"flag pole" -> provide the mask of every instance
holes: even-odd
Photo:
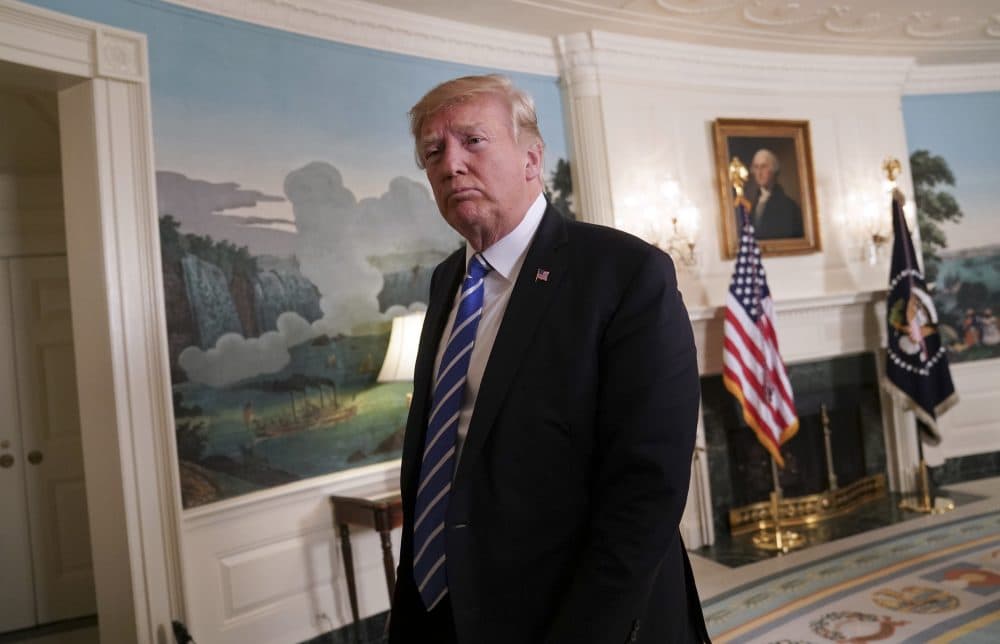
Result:
[[[788,405],[791,409],[792,418],[783,420],[782,431],[777,437],[771,429],[761,429],[750,417],[742,391],[741,377],[732,374],[728,366],[724,370],[723,380],[727,389],[740,400],[745,420],[758,433],[758,437],[769,451],[773,482],[773,490],[770,496],[770,506],[774,527],[773,533],[767,530],[766,519],[760,522],[761,529],[753,538],[754,545],[761,549],[785,553],[806,544],[803,537],[797,533],[781,529],[781,504],[782,492],[778,475],[776,454],[781,442],[791,437],[799,427],[791,400],[791,391],[787,392]],[[730,285],[730,298],[734,298],[740,311],[750,316],[754,330],[763,337],[757,318],[764,319],[766,324],[771,324],[763,298],[769,300],[770,295],[760,295],[767,287],[759,257],[760,253],[752,236],[752,228],[748,213],[751,205],[744,195],[743,187],[750,173],[738,157],[732,157],[729,167],[729,177],[734,193],[734,207],[740,216],[742,228],[740,249],[737,255],[737,265],[748,264],[750,269],[749,282],[741,289]],[[784,368],[778,352],[776,339],[764,337],[763,342],[768,345],[784,378]],[[774,399],[783,394],[770,390],[772,384],[781,389],[781,383],[772,383],[768,385],[768,409],[773,411],[778,406]],[[768,359],[767,364],[752,364],[750,371],[768,368],[767,379],[775,379],[774,366]],[[727,299],[727,319],[724,325],[724,334],[728,340],[730,335],[729,304]],[[746,303],[742,302],[741,290],[750,290],[754,294]],[[739,285],[742,280],[738,276],[743,270],[734,270],[733,283]],[[741,370],[748,370],[740,358],[734,358]],[[753,247],[752,259],[748,260],[746,256],[748,247]],[[727,350],[723,349],[725,363]],[[744,307],[749,305],[749,312]]]
[[[931,493],[929,481],[929,470],[923,453],[922,440],[919,426],[916,427],[918,448],[919,464],[916,474],[917,490],[915,497],[903,499],[899,505],[900,509],[926,514],[942,514],[954,510],[955,506],[953,501],[945,497],[934,498]]]
[[[753,536],[753,544],[760,549],[785,553],[805,545],[805,539],[798,533],[783,529],[781,523],[781,505],[783,492],[780,483],[778,472],[778,466],[772,454],[770,460],[773,482],[773,490],[770,495],[772,520],[774,524],[774,532],[763,529]]]
[[[830,421],[825,404],[821,404],[820,412],[824,438],[824,446],[826,459],[829,491],[834,493],[838,488],[838,483],[834,467],[831,438]]]
[[[900,162],[894,158],[884,160],[883,169],[893,188],[891,193],[894,240],[893,258],[890,273],[890,291],[886,309],[892,309],[893,282],[905,283],[904,298],[897,299],[896,307],[906,306],[906,322],[910,327],[907,334],[911,342],[919,341],[920,368],[930,369],[939,355],[945,355],[937,337],[923,332],[915,333],[913,327],[922,325],[915,316],[907,314],[916,291],[923,292],[926,298],[928,292],[918,265],[903,212],[905,197],[896,184],[896,179],[902,170]],[[916,474],[916,492],[914,496],[903,500],[900,504],[901,509],[922,513],[943,513],[954,509],[954,502],[943,497],[936,500],[932,497],[929,481],[929,473],[923,451],[923,439],[918,420],[915,430],[918,449],[919,465]],[[934,418],[942,405],[945,410],[957,401],[947,368],[947,361],[943,360],[946,388],[951,390],[944,403],[931,404],[918,402],[919,395],[893,381],[891,367],[887,362],[888,381],[899,396],[908,398],[918,418],[929,416],[925,421],[932,435],[938,434]],[[901,362],[913,372],[915,368],[897,355],[894,360]],[[936,351],[929,345],[932,337],[939,343]],[[937,322],[933,308],[930,304],[930,321]],[[897,330],[904,325],[902,320],[896,324]],[[890,320],[890,337],[892,334],[892,324]],[[897,264],[897,252],[901,261]],[[891,339],[888,351],[892,351]],[[930,365],[923,366],[930,359]]]

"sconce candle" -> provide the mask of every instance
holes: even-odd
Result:
[[[668,253],[678,264],[691,266],[697,263],[695,249],[700,223],[700,212],[682,193],[679,182],[669,177],[657,184],[647,183],[645,188],[627,196],[624,201],[627,213],[626,220],[623,227]]]

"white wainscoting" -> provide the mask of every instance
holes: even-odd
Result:
[[[339,539],[333,525],[329,494],[345,495],[377,483],[397,480],[399,461],[392,461],[253,494],[184,512],[184,571],[189,629],[196,640],[222,644],[264,643],[285,644],[306,640],[350,622],[351,618]],[[353,529],[352,545],[360,612],[362,618],[389,609],[380,541],[373,530]],[[399,530],[393,533],[394,556],[398,558]]]
[[[924,447],[925,458],[930,466],[941,465],[945,459],[992,452],[1000,451],[1000,363],[1000,359],[992,359],[951,365],[952,378],[960,399],[958,404],[939,419],[939,429],[942,439],[938,447]]]

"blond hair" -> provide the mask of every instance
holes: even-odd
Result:
[[[421,131],[427,119],[441,110],[464,102],[482,95],[493,95],[500,99],[508,106],[511,117],[511,127],[514,139],[519,142],[522,133],[534,138],[544,149],[544,142],[539,129],[534,103],[530,95],[516,87],[508,77],[498,74],[485,75],[460,77],[440,84],[423,96],[409,111],[410,127],[415,144],[415,157],[418,168],[424,169],[424,164],[419,148]]]

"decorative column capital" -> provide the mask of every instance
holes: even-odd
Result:
[[[559,61],[563,79],[572,98],[598,97],[600,93],[598,78],[598,71],[592,39],[590,33],[579,33],[558,37]]]

